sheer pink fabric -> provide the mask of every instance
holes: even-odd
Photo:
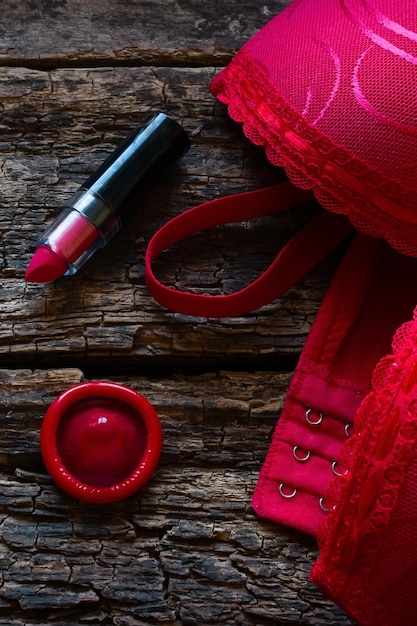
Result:
[[[393,344],[393,354],[382,359],[374,372],[372,392],[366,397],[357,414],[355,424],[356,432],[350,441],[345,444],[339,457],[340,478],[332,484],[327,494],[330,512],[322,524],[319,536],[321,555],[312,572],[312,580],[360,623],[365,626],[416,626],[417,552],[417,353],[417,309],[413,321],[405,324],[397,331]]]
[[[386,237],[393,246],[406,254],[417,256],[417,100],[415,89],[417,82],[417,8],[415,0],[294,0],[285,11],[276,17],[242,48],[230,65],[215,78],[211,86],[213,93],[229,106],[230,116],[244,123],[245,134],[255,143],[264,145],[269,158],[276,165],[284,166],[291,180],[300,186],[313,189],[323,207],[348,215],[355,226],[366,234]]]

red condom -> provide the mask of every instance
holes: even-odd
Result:
[[[48,408],[43,421],[40,440],[42,456],[47,470],[58,485],[65,491],[77,499],[97,504],[107,504],[127,498],[145,485],[156,469],[162,449],[162,427],[153,406],[140,394],[125,386],[108,382],[88,382],[74,386],[60,394]]]

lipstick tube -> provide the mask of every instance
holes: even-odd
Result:
[[[50,282],[64,275],[71,275],[77,272],[98,248],[105,246],[119,230],[123,220],[140,202],[155,184],[163,171],[187,151],[189,144],[188,136],[179,124],[169,116],[159,111],[148,116],[140,127],[130,135],[88,179],[74,194],[63,207],[58,217],[38,240],[38,247],[27,270],[25,278],[28,282]]]

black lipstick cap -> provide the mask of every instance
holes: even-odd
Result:
[[[81,187],[98,195],[122,218],[130,212],[132,205],[136,206],[139,200],[157,183],[161,175],[174,161],[182,156],[189,147],[189,139],[187,134],[184,130],[174,119],[162,112],[157,112],[148,116],[139,128],[130,135],[104,162],[88,179]]]

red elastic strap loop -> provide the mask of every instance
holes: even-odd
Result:
[[[351,231],[352,227],[347,218],[324,211],[320,212],[287,243],[264,273],[243,289],[228,295],[207,295],[195,294],[177,290],[163,285],[155,276],[152,269],[152,264],[159,254],[182,239],[206,229],[225,224],[269,215],[307,201],[313,197],[311,192],[299,189],[287,181],[274,186],[250,192],[219,198],[193,208],[177,216],[165,224],[152,238],[147,248],[145,260],[145,274],[146,284],[153,297],[163,306],[175,312],[196,316],[211,317],[229,317],[241,315],[256,309],[272,301],[284,293],[304,276],[334,249]]]

